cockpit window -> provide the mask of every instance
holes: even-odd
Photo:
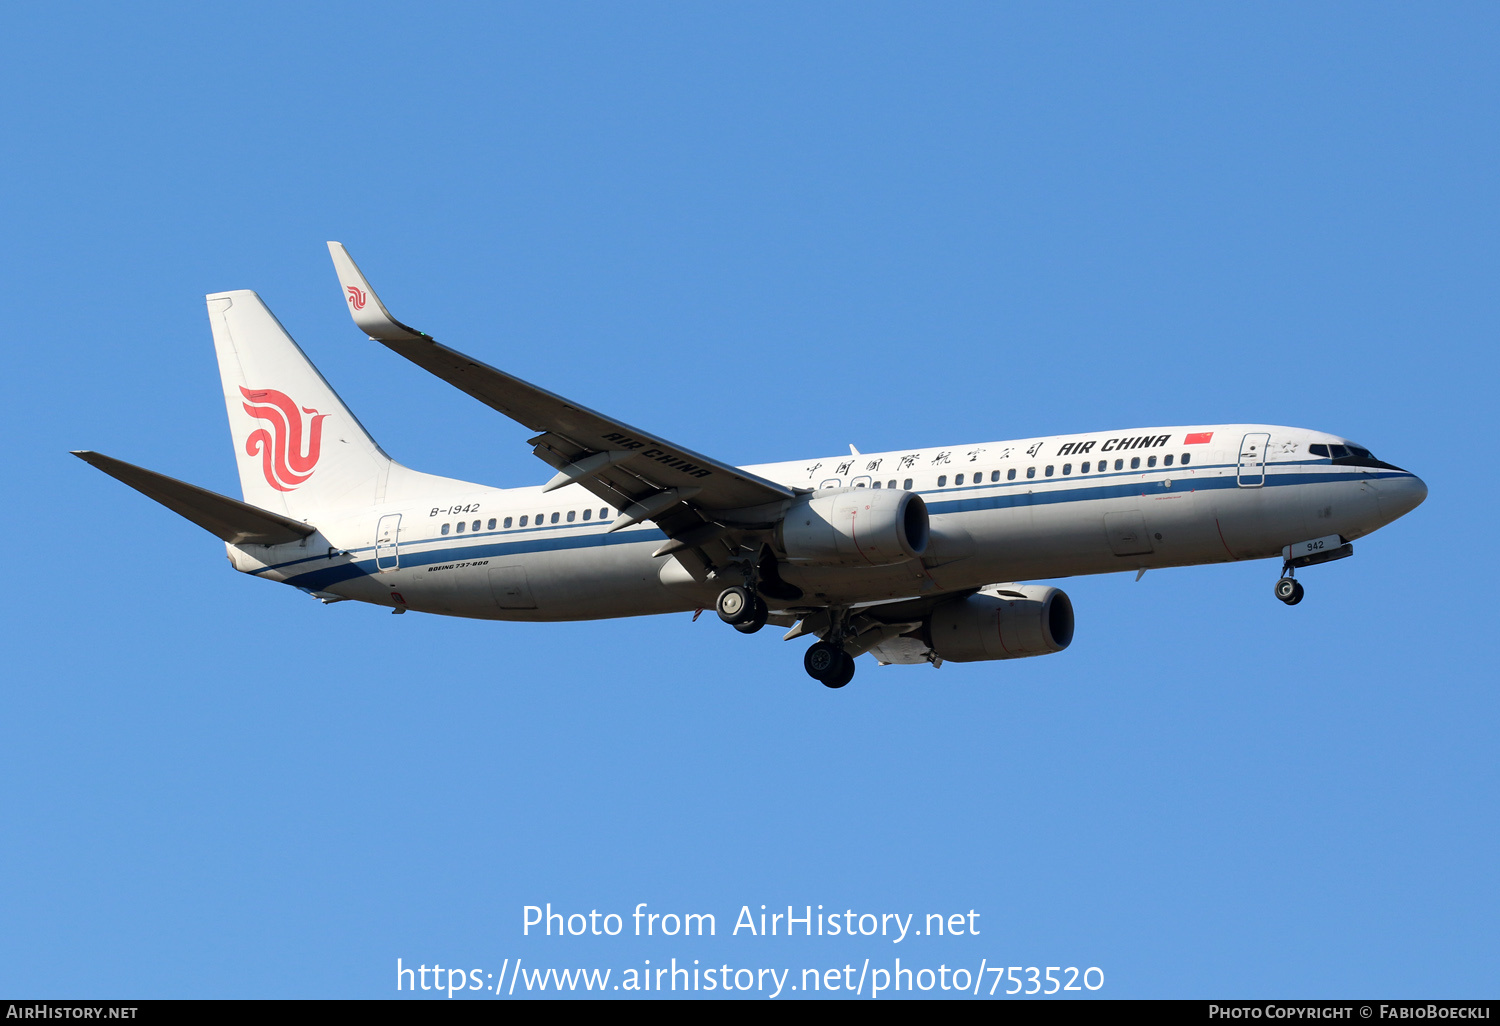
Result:
[[[1374,465],[1380,463],[1368,449],[1352,444],[1318,444],[1309,444],[1308,451],[1312,456],[1330,458],[1336,461],[1364,466]]]

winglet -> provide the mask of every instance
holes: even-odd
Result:
[[[381,301],[342,244],[330,240],[327,244],[354,323],[374,339],[384,342],[424,340],[431,337],[394,319]]]

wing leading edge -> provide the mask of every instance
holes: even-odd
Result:
[[[672,539],[660,552],[704,547],[722,540],[737,527],[753,528],[771,522],[797,491],[746,472],[589,409],[458,352],[392,318],[341,243],[327,243],[355,323],[376,341],[538,434],[529,440],[535,455],[559,471],[545,486],[548,490],[577,483],[622,511],[612,531],[651,519]]]

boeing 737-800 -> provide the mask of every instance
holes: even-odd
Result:
[[[340,243],[328,244],[354,323],[376,341],[528,428],[534,453],[556,472],[541,486],[500,489],[413,471],[391,460],[359,423],[254,291],[209,294],[207,304],[244,496],[236,500],[88,450],[76,455],[220,537],[236,570],[296,587],[328,603],[351,599],[389,608],[497,620],[584,620],[715,608],[720,619],[747,635],[770,623],[790,628],[784,637],[816,636],[803,658],[807,673],[831,688],[849,683],[858,656],[869,652],[882,664],[1006,659],[1060,652],[1072,641],[1075,615],[1066,593],[1050,585],[1011,582],[1252,559],[1281,558],[1275,596],[1292,605],[1304,596],[1295,569],[1351,555],[1352,542],[1414,509],[1427,495],[1423,481],[1343,437],[1306,429],[1256,424],[1211,424],[1119,430],[821,457],[742,468],[731,466],[553,394],[455,351],[393,318]]]

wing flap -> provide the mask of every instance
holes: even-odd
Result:
[[[93,451],[74,451],[73,455],[143,494],[229,543],[272,545],[297,541],[314,533],[314,527],[199,487]]]

